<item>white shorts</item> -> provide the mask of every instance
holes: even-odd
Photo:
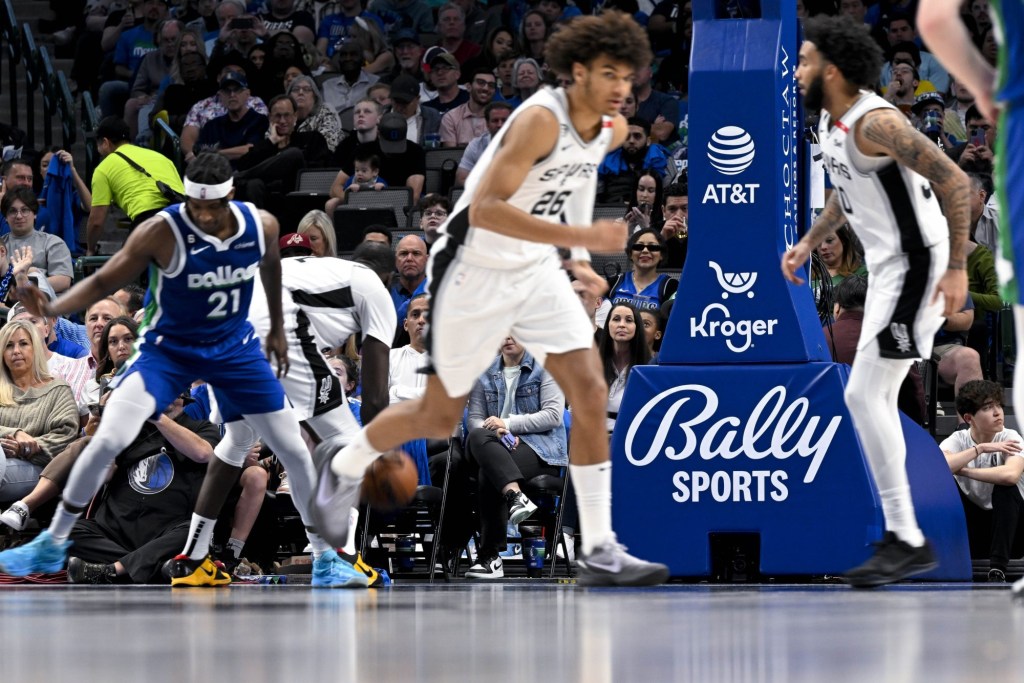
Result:
[[[878,355],[882,358],[897,359],[911,359],[930,358],[935,335],[944,323],[944,297],[940,296],[932,302],[938,283],[948,267],[949,241],[943,241],[929,248],[898,255],[879,264],[869,266],[868,286],[862,330],[858,345],[858,354],[877,340]]]
[[[427,345],[432,367],[450,397],[460,397],[468,394],[479,377],[494,360],[505,337],[512,335],[542,366],[548,354],[559,354],[592,347],[594,336],[593,327],[567,277],[554,258],[523,269],[502,270],[469,264],[456,257],[446,264],[440,252],[432,255],[428,271],[431,275],[431,306]]]

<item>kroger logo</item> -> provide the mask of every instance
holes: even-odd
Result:
[[[752,163],[755,156],[755,146],[752,138],[748,132],[738,126],[726,126],[717,130],[708,144],[708,158],[712,166],[722,174],[730,176],[738,175],[747,169]]]
[[[778,319],[736,319],[725,304],[716,302],[706,305],[699,318],[690,317],[690,338],[723,338],[728,348],[735,353],[743,353],[752,346],[754,337],[773,335]],[[713,261],[708,261],[709,268],[714,271],[719,285],[722,289],[722,300],[728,300],[730,295],[745,295],[750,299],[754,298],[753,287],[757,278],[757,272],[724,272],[721,266]]]

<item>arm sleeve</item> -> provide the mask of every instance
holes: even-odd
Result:
[[[456,143],[457,139],[455,118],[452,114],[453,110],[446,113],[442,116],[440,127],[440,138],[442,142]]]

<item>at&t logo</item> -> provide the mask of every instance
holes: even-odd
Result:
[[[728,176],[737,176],[750,167],[755,157],[756,151],[753,139],[747,131],[737,126],[723,126],[716,131],[707,145],[707,157],[712,167],[722,174]],[[753,204],[756,199],[756,190],[761,186],[757,183],[718,183],[708,185],[703,196],[702,203],[736,204]]]
[[[699,318],[690,317],[690,338],[704,337],[709,338],[724,337],[727,348],[735,353],[743,353],[751,347],[755,336],[769,336],[773,334],[779,319],[733,319],[732,313],[725,304],[716,302],[706,305]],[[719,285],[722,289],[722,300],[728,300],[731,295],[745,295],[750,299],[754,298],[753,287],[757,278],[757,272],[724,272],[720,265],[713,261],[709,261],[708,265],[715,273]]]

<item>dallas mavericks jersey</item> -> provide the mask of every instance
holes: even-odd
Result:
[[[948,238],[948,225],[929,181],[919,174],[887,157],[869,157],[857,150],[853,132],[858,120],[870,111],[893,106],[873,93],[862,91],[862,97],[834,124],[827,111],[823,111],[819,125],[819,138],[830,178],[846,218],[864,245],[866,265],[869,271],[893,256],[931,246]]]
[[[223,340],[248,327],[247,317],[253,292],[253,281],[265,250],[263,226],[257,210],[252,204],[230,201],[230,209],[238,227],[235,233],[223,241],[202,231],[189,218],[184,204],[173,205],[158,214],[169,224],[176,244],[173,256],[167,270],[151,263],[149,288],[151,294],[142,325],[146,339],[159,344],[163,337],[191,343],[211,344]]]
[[[389,346],[393,340],[397,323],[395,309],[390,296],[377,274],[363,265],[333,257],[299,257],[281,259],[282,309],[284,324],[289,343],[315,339],[318,346],[339,347],[352,335],[361,331],[361,341],[370,335]],[[249,319],[259,335],[264,338],[270,327],[269,309],[260,279],[256,277],[257,290],[249,309]]]
[[[1024,0],[992,0],[991,5],[994,11],[990,12],[999,46],[998,65],[998,83],[996,93],[996,99],[1015,105],[1024,105]]]
[[[560,131],[554,148],[550,154],[532,167],[520,187],[508,200],[510,204],[538,218],[552,223],[589,224],[592,220],[592,211],[597,189],[597,169],[607,152],[613,136],[613,119],[604,116],[600,132],[591,142],[583,142],[569,118],[567,97],[563,89],[543,88],[514,110],[505,125],[492,140],[467,178],[465,189],[448,220],[440,229],[443,243],[452,240],[461,245],[458,255],[480,265],[502,269],[518,269],[554,256],[556,247],[501,235],[495,232],[469,225],[468,210],[482,176],[490,166],[509,128],[524,110],[536,106],[546,108],[556,116]],[[435,250],[445,249],[444,243]]]

